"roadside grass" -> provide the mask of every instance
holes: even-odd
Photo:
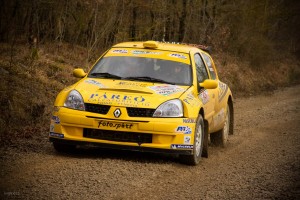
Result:
[[[258,94],[271,92],[280,87],[286,87],[293,84],[300,84],[300,62],[295,58],[291,56],[287,57],[283,60],[278,60],[270,62],[263,66],[258,67],[254,67],[248,62],[243,61],[238,58],[228,55],[224,54],[217,54],[214,56],[218,72],[219,77],[221,81],[227,83],[233,92],[234,96],[249,96]]]
[[[68,44],[46,44],[40,45],[36,53],[38,56],[31,57],[32,49],[25,44],[16,44],[13,46],[10,44],[1,43],[0,48],[0,71],[2,75],[2,79],[0,88],[1,94],[0,98],[2,114],[0,117],[0,123],[1,127],[0,134],[0,144],[9,144],[20,138],[32,138],[32,135],[39,135],[43,137],[47,137],[47,131],[49,127],[49,123],[52,110],[52,106],[56,96],[60,90],[69,85],[75,83],[77,79],[72,76],[72,72],[75,67],[82,67],[84,60],[84,48],[71,46]],[[44,127],[47,127],[46,131]]]

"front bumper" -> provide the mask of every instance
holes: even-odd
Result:
[[[73,145],[86,146],[90,146],[104,148],[112,149],[125,150],[135,151],[144,152],[159,153],[172,154],[189,155],[193,154],[191,150],[184,150],[166,149],[152,148],[148,147],[138,146],[132,146],[118,145],[106,143],[92,142],[82,141],[64,140],[50,137],[49,140],[50,142],[54,142],[62,144]]]
[[[194,137],[195,121],[191,118],[130,118],[126,116],[120,119],[116,119],[111,116],[94,115],[87,112],[73,110],[65,108],[61,108],[59,111],[54,113],[51,121],[49,138],[51,142],[79,145],[95,145],[100,147],[118,149],[142,151],[162,153],[192,154]]]

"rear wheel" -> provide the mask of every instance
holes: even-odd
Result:
[[[226,147],[226,146],[228,142],[229,133],[230,129],[231,120],[230,109],[229,105],[227,105],[225,117],[224,127],[219,131],[214,133],[210,134],[210,138],[212,143],[218,146]]]
[[[65,144],[61,143],[53,142],[53,146],[56,151],[62,153],[69,153],[74,152],[74,151],[76,148],[76,146],[74,145]]]
[[[200,115],[199,114],[197,121],[194,136],[193,154],[191,155],[180,155],[180,158],[183,163],[190,165],[197,165],[200,161],[202,154],[203,147],[204,133],[204,124],[203,117]]]

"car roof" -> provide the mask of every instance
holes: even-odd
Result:
[[[139,41],[135,41],[137,42],[125,42],[114,45],[113,48],[118,47],[126,48],[130,48],[149,49],[161,50],[170,51],[174,51],[184,53],[188,53],[191,51],[203,51],[195,47],[183,44],[167,43],[161,42],[157,42],[158,46],[157,48],[145,48],[144,45],[145,42]]]

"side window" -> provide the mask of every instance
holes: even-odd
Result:
[[[213,80],[217,79],[216,78],[216,74],[214,69],[212,65],[212,61],[210,57],[207,55],[203,53],[201,54],[209,70],[210,75]]]
[[[208,75],[204,64],[202,60],[200,55],[199,54],[195,54],[194,58],[195,60],[197,74],[197,78],[198,82],[202,82],[207,79],[208,79]]]

